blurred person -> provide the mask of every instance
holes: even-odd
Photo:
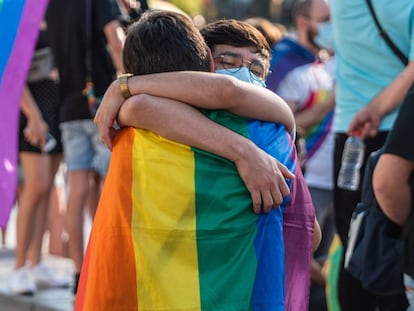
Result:
[[[406,296],[410,306],[407,310],[414,311],[414,210],[413,206],[414,176],[414,144],[407,143],[410,139],[410,134],[414,132],[413,124],[414,112],[413,108],[414,94],[414,89],[412,86],[400,109],[399,114],[389,135],[386,141],[383,152],[376,166],[373,177],[373,185],[376,198],[381,208],[390,220],[403,228],[402,238],[404,241],[404,249],[402,259],[402,271],[404,274],[404,281],[406,289]]]
[[[410,305],[409,311],[414,308],[413,294],[414,258],[414,237],[413,230],[414,226],[413,199],[414,188],[413,177],[414,162],[413,151],[414,149],[413,144],[406,143],[409,141],[408,135],[413,132],[411,128],[413,115],[412,104],[414,97],[413,87],[411,87],[407,94],[391,131],[388,136],[384,146],[383,153],[380,157],[375,169],[373,177],[373,187],[376,198],[382,210],[389,219],[396,224],[402,227],[402,238],[404,241],[404,251],[402,263],[402,270],[405,274],[404,278],[407,299]],[[378,101],[367,106],[358,112],[352,121],[350,127],[350,131],[359,130],[364,137],[376,136],[381,118],[383,118],[382,111],[396,109],[398,102]]]
[[[305,203],[303,206],[290,207],[285,211],[283,224],[285,253],[285,300],[287,308],[291,310],[296,310],[307,309],[309,302],[304,303],[302,297],[308,297],[310,284],[309,283],[309,272],[311,265],[309,256],[303,256],[303,249],[307,249],[306,244],[311,234],[311,227],[307,219],[302,216],[309,213],[308,207]],[[223,45],[234,46],[244,46],[232,37],[231,28],[231,24],[224,21],[222,22],[212,23],[201,29],[202,34],[213,54]],[[319,223],[315,221],[315,225],[314,232],[320,232]],[[270,67],[273,62],[269,53],[269,56],[266,60]],[[313,238],[319,242],[315,245],[319,245],[320,237],[316,233]],[[223,59],[222,65],[225,69],[228,65],[227,60]],[[246,33],[254,33],[251,27]],[[215,62],[216,69],[221,67]],[[303,247],[297,247],[304,242]],[[298,227],[302,228],[299,233]],[[265,83],[261,84],[264,88]],[[306,189],[306,194],[308,189],[305,185]],[[269,71],[269,75],[273,74]],[[275,43],[271,46],[274,47]]]
[[[364,139],[365,147],[364,165],[360,168],[361,174],[365,169],[365,164],[370,153],[382,147],[390,130],[395,122],[398,112],[398,107],[403,100],[414,79],[414,41],[412,37],[414,4],[410,1],[389,2],[383,1],[372,3],[379,21],[392,40],[409,59],[409,63],[405,66],[390,48],[381,36],[368,8],[366,1],[345,2],[336,0],[330,2],[335,43],[337,73],[336,94],[336,105],[334,123],[335,138],[334,173],[336,181],[340,167],[344,143],[349,135],[359,135]],[[344,269],[342,262],[338,280],[338,296],[342,311],[351,310],[406,310],[408,304],[404,293],[384,296],[373,294],[362,287],[360,282]],[[346,250],[351,215],[361,198],[361,189],[354,191],[347,191],[336,186],[334,191],[336,229]]]
[[[268,19],[260,17],[252,17],[245,20],[245,22],[246,22],[254,27],[260,31],[265,38],[268,43],[270,48],[273,49],[273,45],[274,45],[279,41],[287,34],[287,30],[282,27],[284,26],[276,24],[275,24],[268,20]]]
[[[17,197],[18,203],[16,226],[16,236],[15,269],[9,281],[10,290],[16,294],[33,295],[39,287],[61,287],[70,285],[70,279],[59,277],[48,267],[41,262],[42,252],[42,245],[49,212],[49,198],[55,175],[62,158],[62,147],[60,139],[60,132],[58,126],[58,117],[60,105],[58,94],[58,83],[52,78],[53,66],[53,58],[51,49],[49,45],[47,27],[43,21],[22,98],[19,131],[19,160],[23,175],[22,183]],[[52,134],[55,146],[47,147],[47,137]]]
[[[282,236],[279,216],[286,203],[278,208],[268,209],[281,199],[273,193],[276,183],[269,189],[267,176],[275,174],[275,167],[262,166],[266,157],[242,137],[211,122],[194,109],[178,102],[184,102],[209,109],[226,109],[246,115],[280,120],[290,108],[286,106],[278,113],[273,101],[278,98],[275,94],[218,74],[179,72],[148,75],[161,70],[160,65],[175,70],[209,71],[208,50],[194,26],[185,17],[172,13],[161,12],[144,15],[128,34],[125,46],[124,63],[129,72],[146,75],[130,77],[126,83],[129,94],[142,94],[130,98],[122,104],[117,119],[122,126],[127,124],[153,130],[169,138],[194,145],[227,158],[236,165],[247,188],[243,190],[245,199],[234,201],[241,193],[237,186],[221,184],[230,178],[228,169],[235,172],[236,166],[223,167],[222,158],[192,148],[197,158],[198,184],[208,183],[197,196],[197,214],[193,216],[191,195],[185,188],[187,177],[183,177],[173,186],[169,180],[176,177],[173,163],[165,160],[175,156],[163,154],[164,161],[156,162],[158,149],[167,151],[172,148],[181,154],[188,147],[170,141],[149,131],[125,128],[115,137],[110,169],[88,248],[90,265],[83,267],[79,295],[76,302],[76,310],[98,304],[109,308],[113,305],[122,305],[125,309],[155,307],[174,310],[183,305],[192,308],[210,310],[242,309],[283,310],[283,272],[274,274],[283,264],[283,250],[279,248]],[[262,52],[256,45],[255,37],[243,23],[230,20],[212,25],[206,32],[217,28],[216,39],[220,40],[220,29],[225,30],[230,38],[222,38],[212,51],[217,72],[260,84],[265,74]],[[118,208],[113,208],[112,197],[117,203],[128,198],[129,186],[122,186],[119,178],[134,184],[134,192],[141,193],[141,188],[152,189],[151,175],[146,173],[150,167],[143,165],[139,169],[144,179],[140,179],[135,170],[131,173],[126,165],[130,160],[120,155],[126,155],[131,135],[143,148],[135,149],[133,163],[150,161],[163,166],[157,189],[157,195],[145,191],[127,214],[139,221],[129,229],[128,220]],[[120,87],[123,81],[113,83],[106,93],[102,104],[95,119],[100,128],[103,139],[112,148],[111,129],[114,118],[122,102]],[[269,128],[270,141],[274,141],[273,125],[252,120],[245,129],[246,120],[223,111],[207,111],[201,110],[212,119],[244,135],[249,131],[251,139],[255,139],[255,130]],[[306,201],[306,191],[298,174],[292,184],[292,200],[303,194],[303,217],[311,221],[307,247],[311,245],[314,217],[310,198]],[[237,233],[240,229],[238,222],[244,223],[243,228],[250,225],[244,221],[252,215],[260,233],[247,244],[241,242],[247,236],[240,232],[239,239],[220,237],[229,226]],[[250,264],[242,269],[238,268],[249,255],[236,249],[249,250],[255,244],[258,264],[252,273]],[[118,275],[122,275],[125,286],[109,297],[103,289]],[[102,239],[102,233],[113,227],[116,222],[119,229],[126,227],[120,246],[119,233],[109,234],[110,245]],[[208,182],[209,174],[205,175],[202,162],[213,160],[212,181]],[[271,150],[266,148],[266,141],[260,145],[273,154],[278,149],[291,148],[293,144],[279,143]],[[189,167],[179,158],[181,174],[187,176]],[[137,238],[132,249],[129,240],[131,228]],[[164,36],[178,40],[183,44],[171,45]],[[180,252],[186,252],[186,265],[180,264]],[[104,261],[103,250],[116,256]],[[157,234],[159,226],[164,228],[165,240]],[[103,284],[99,274],[111,271]],[[165,199],[173,207],[162,212]],[[144,46],[148,54],[140,53],[141,59],[135,56]],[[154,232],[153,238],[146,238],[147,229]],[[192,243],[198,244],[198,252],[193,254]],[[243,279],[236,284],[230,280],[236,276]],[[197,220],[197,229],[190,224],[195,216]],[[163,282],[174,283],[176,287],[162,286]],[[100,266],[94,264],[96,256],[100,256]],[[176,203],[177,194],[183,200],[182,204]],[[194,256],[199,257],[199,264],[194,266]],[[170,226],[179,234],[168,233]],[[306,257],[306,248],[302,248],[302,258]],[[164,57],[158,56],[168,50],[169,54]],[[148,265],[152,267],[143,270],[139,267]],[[290,137],[286,132],[278,138]],[[241,159],[238,149],[244,149]],[[253,201],[248,200],[248,188]],[[201,54],[190,57],[196,50]],[[227,262],[232,262],[231,267],[225,268]],[[216,196],[215,204],[208,203]],[[252,201],[254,210],[258,216],[251,212]],[[157,267],[158,263],[163,267],[161,272]],[[173,269],[177,265],[186,269]],[[124,251],[112,251],[120,247]],[[188,241],[187,234],[194,236]],[[157,165],[151,165],[152,169],[156,170]],[[156,217],[161,211],[164,216]],[[136,264],[134,258],[141,258]],[[125,202],[125,212],[129,203]],[[174,221],[176,214],[181,216]],[[153,36],[141,36],[146,33]]]
[[[66,207],[67,203],[66,186],[66,167],[63,161],[61,162],[55,177],[51,192],[49,199],[49,204],[50,208],[47,228],[49,233],[49,253],[57,256],[68,257],[67,242],[67,233],[65,227]]]
[[[118,0],[120,7],[121,14],[120,21],[121,24],[124,29],[125,30],[142,15],[142,13],[149,9],[147,1],[145,0],[137,1],[139,0]]]
[[[123,73],[122,56],[123,33],[119,22],[120,12],[117,0],[76,0],[64,2],[56,0],[50,0],[46,16],[50,31],[51,43],[60,77],[61,89],[60,95],[62,102],[60,117],[60,127],[62,131],[62,138],[64,157],[68,172],[69,191],[67,201],[66,228],[69,235],[69,256],[74,260],[75,270],[73,291],[76,292],[79,275],[82,265],[84,248],[83,235],[83,223],[84,209],[91,194],[90,181],[98,172],[101,180],[95,190],[100,191],[100,185],[106,174],[110,156],[110,152],[100,143],[98,131],[93,122],[93,112],[89,105],[98,103],[105,90],[112,81],[117,73]],[[89,206],[93,217],[97,206]]]

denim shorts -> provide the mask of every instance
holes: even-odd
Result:
[[[83,120],[80,120],[64,122],[59,125],[62,133],[62,140],[64,157],[68,171],[76,171],[93,170],[98,172],[102,176],[106,176],[109,164],[110,156],[110,151],[105,145],[100,142],[98,130],[92,119],[87,119]]]
[[[406,296],[409,303],[409,307],[408,307],[407,311],[414,311],[414,279],[409,276],[406,273],[404,276],[404,282],[406,289]]]

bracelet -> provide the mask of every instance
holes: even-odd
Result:
[[[127,100],[130,96],[131,98],[131,94],[129,90],[128,83],[128,78],[134,75],[130,73],[126,73],[118,75],[118,80],[122,97]]]

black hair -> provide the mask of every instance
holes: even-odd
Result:
[[[207,46],[198,30],[189,18],[179,13],[167,11],[148,11],[143,14],[139,20],[130,26],[124,45],[123,58],[125,71],[138,75],[163,72],[191,70],[198,71],[210,71],[210,62]]]
[[[200,31],[210,49],[214,51],[215,45],[224,44],[239,47],[254,47],[259,55],[262,57],[265,62],[268,62],[270,57],[270,47],[264,36],[254,27],[246,22],[233,19],[224,19],[209,24],[202,28]]]

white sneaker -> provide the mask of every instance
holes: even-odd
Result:
[[[39,264],[31,268],[31,272],[33,276],[35,283],[38,287],[69,287],[71,283],[71,278],[56,275],[51,269],[44,265],[40,263]]]
[[[37,290],[34,278],[30,272],[27,267],[23,267],[14,271],[10,278],[9,287],[11,291],[15,294],[22,295],[33,295],[36,291]]]

